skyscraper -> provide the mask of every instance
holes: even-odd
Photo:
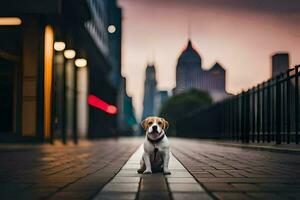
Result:
[[[156,114],[159,114],[163,104],[167,101],[169,97],[168,92],[169,91],[164,91],[165,90],[161,91],[158,91],[155,98],[155,110]]]
[[[178,62],[176,68],[176,86],[175,93],[180,93],[194,88],[199,90],[206,91],[210,94],[214,101],[218,101],[227,98],[228,94],[225,89],[226,87],[226,80],[225,82],[226,73],[225,69],[218,63],[216,63],[208,70],[204,70],[202,67],[202,61],[200,56],[198,52],[194,48],[190,39],[186,47],[178,58]]]
[[[274,77],[280,74],[280,73],[287,72],[285,71],[289,69],[289,54],[287,53],[277,53],[272,56],[272,77]]]
[[[156,87],[157,83],[155,75],[155,69],[154,65],[148,65],[146,69],[146,77],[144,87],[144,93],[143,108],[143,112],[142,117],[143,119],[149,116],[152,116],[157,114],[155,108],[155,98],[157,91]]]
[[[121,75],[121,51],[122,29],[122,9],[117,5],[117,1],[115,0],[105,0],[107,7],[108,14],[107,17],[107,31],[109,32],[108,36],[109,52],[109,60],[111,64],[112,68],[110,72],[109,77],[112,83],[115,87],[119,87],[122,78]]]
[[[119,110],[118,119],[118,128],[119,134],[124,135],[132,135],[135,130],[137,123],[135,115],[134,108],[132,104],[132,97],[128,96],[127,92],[126,91],[126,78],[124,77],[122,77],[120,85],[120,91],[118,95],[118,106]]]

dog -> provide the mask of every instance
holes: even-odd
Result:
[[[138,173],[149,174],[158,172],[162,172],[165,174],[171,174],[171,173],[168,167],[169,164],[170,154],[169,142],[166,135],[166,131],[169,127],[169,123],[165,119],[157,117],[148,117],[142,121],[141,125],[146,132],[146,137],[143,145],[144,147],[144,151],[142,157],[140,161],[140,169],[138,169]]]

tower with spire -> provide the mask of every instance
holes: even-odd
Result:
[[[226,81],[225,83],[226,71],[219,63],[215,63],[209,70],[202,69],[202,61],[201,57],[194,47],[191,40],[189,39],[185,49],[183,51],[179,57],[176,68],[176,86],[175,93],[180,93],[192,89],[196,89],[206,91],[210,94],[214,101],[218,101],[224,99],[230,95],[226,92]]]
[[[156,79],[155,68],[154,64],[147,64],[146,72],[146,76],[144,86],[144,91],[143,110],[142,117],[143,119],[149,116],[151,116],[156,115],[155,110],[155,98],[157,91],[157,83]]]

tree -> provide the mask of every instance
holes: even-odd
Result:
[[[179,94],[172,97],[163,104],[160,112],[160,116],[168,120],[170,125],[170,128],[168,132],[169,135],[176,135],[176,131],[175,129],[176,125],[176,121],[181,118],[204,107],[208,106],[212,104],[212,99],[208,93],[206,92],[194,89]]]

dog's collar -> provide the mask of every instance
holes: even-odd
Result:
[[[161,136],[158,138],[154,140],[150,138],[147,136],[148,141],[152,143],[157,143],[161,141],[165,136],[165,133],[163,133],[162,136]]]

